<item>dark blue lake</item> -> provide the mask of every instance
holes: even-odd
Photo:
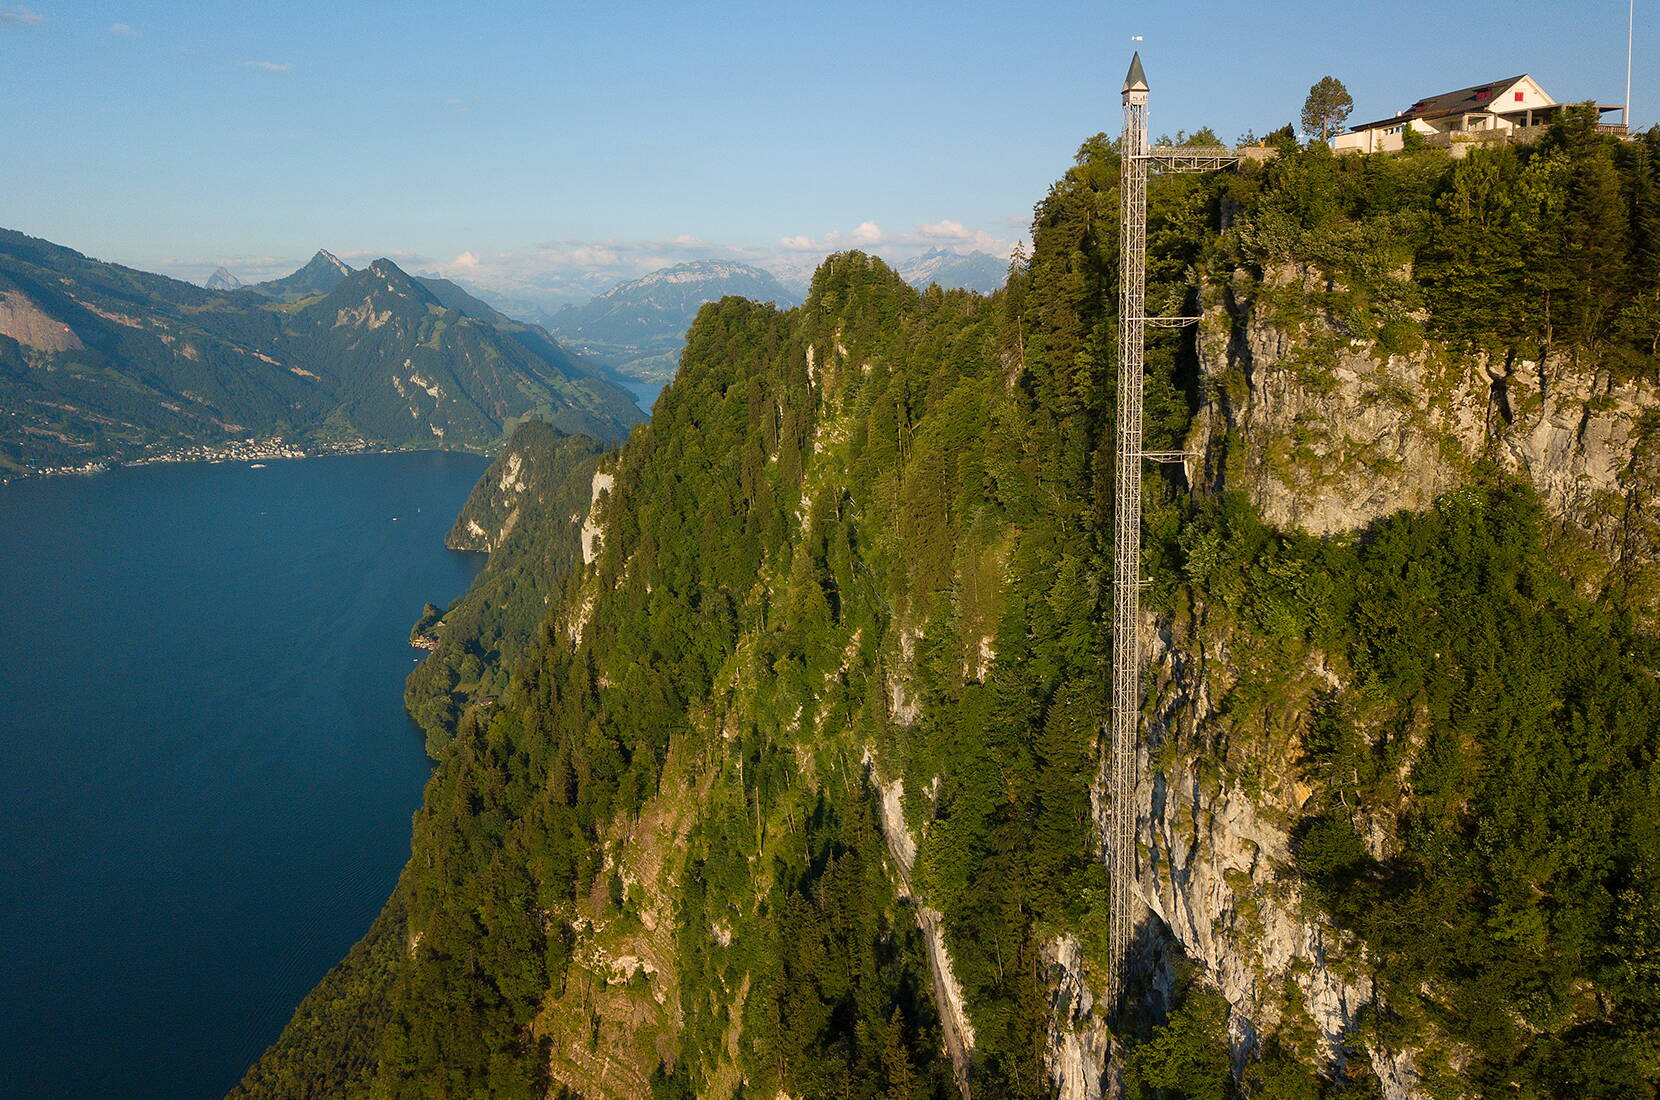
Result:
[[[485,463],[473,456],[415,453],[274,461],[262,470],[234,464],[161,466],[0,485],[0,1095],[23,1098],[146,1097],[192,1100],[221,1096],[279,1032],[303,995],[369,926],[407,857],[410,822],[428,772],[419,734],[401,710],[402,683],[418,654],[406,642],[423,601],[445,604],[464,591],[481,557],[445,550],[441,541]]]

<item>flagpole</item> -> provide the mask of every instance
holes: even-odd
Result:
[[[1622,119],[1629,135],[1631,122],[1630,107],[1632,60],[1632,48],[1634,25],[1634,0],[1628,0],[1628,40],[1626,86],[1625,98],[1622,110]]]

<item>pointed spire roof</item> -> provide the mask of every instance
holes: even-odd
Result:
[[[1132,61],[1121,92],[1128,93],[1132,91],[1148,91],[1148,85],[1138,50],[1133,55]]]

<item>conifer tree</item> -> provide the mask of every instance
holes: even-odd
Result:
[[[1322,78],[1311,87],[1302,110],[1301,123],[1304,134],[1325,141],[1349,116],[1353,108],[1353,100],[1343,83],[1330,75]]]

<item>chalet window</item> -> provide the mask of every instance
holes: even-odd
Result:
[[[1524,102],[1524,93],[1520,91],[1514,92],[1514,102]]]

